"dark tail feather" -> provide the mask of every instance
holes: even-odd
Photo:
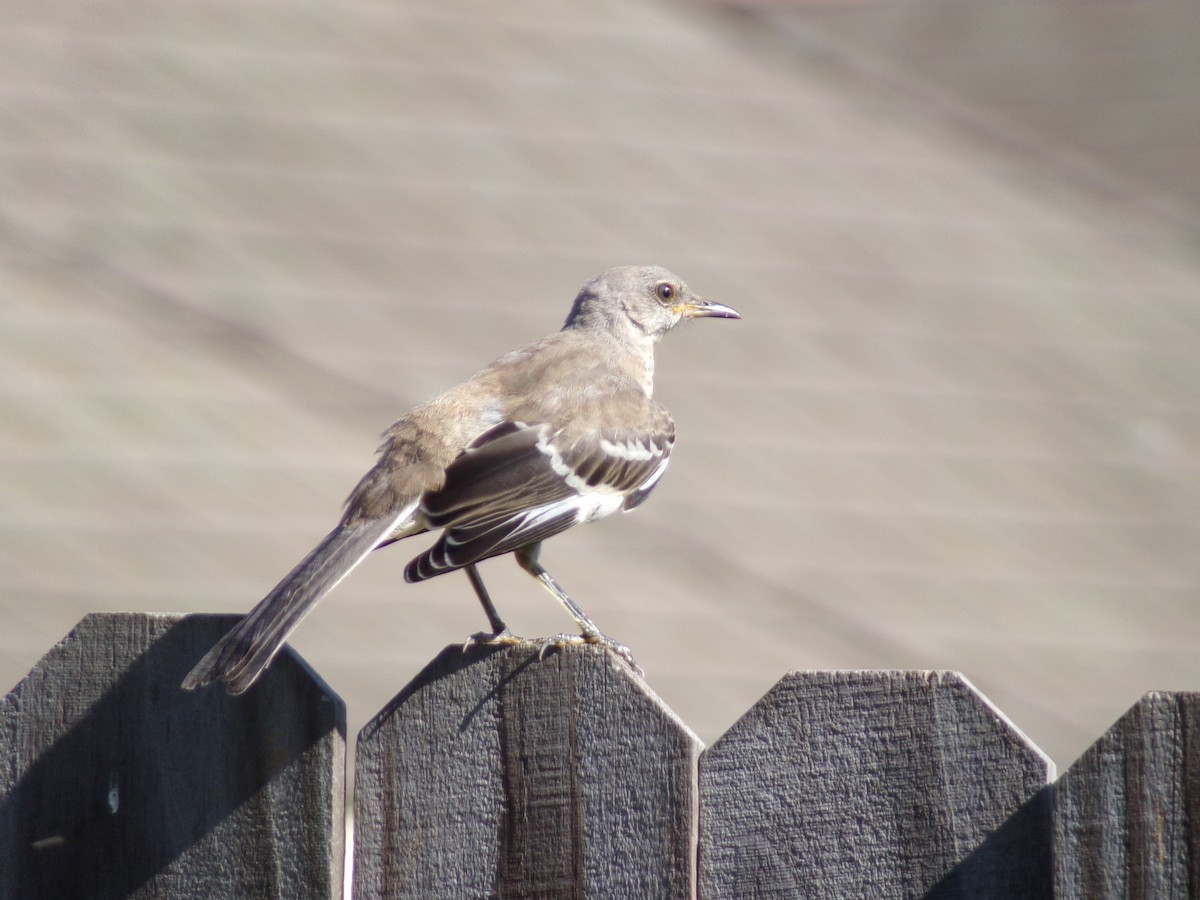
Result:
[[[396,522],[385,519],[351,527],[340,526],[332,532],[196,664],[183,683],[183,688],[190,690],[219,680],[225,683],[230,693],[240,694],[250,687],[282,646],[292,631],[316,603],[385,538]]]

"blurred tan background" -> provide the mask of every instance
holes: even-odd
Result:
[[[1200,447],[1200,8],[1191,0],[974,0],[742,7],[665,2],[313,2],[9,0],[0,13],[0,672],[6,690],[88,610],[245,611],[327,531],[390,420],[520,342],[558,328],[580,283],[614,263],[659,262],[700,292],[738,307],[744,322],[700,322],[661,345],[657,394],[676,415],[680,435],[670,472],[645,508],[550,541],[542,560],[606,631],[632,645],[652,687],[710,744],[786,670],[810,668],[950,668],[962,670],[1063,768],[1147,689],[1200,689],[1200,577],[1197,452]],[[485,625],[465,577],[402,584],[420,538],[372,557],[307,619],[293,642],[347,701],[352,734],[437,651]],[[521,634],[555,633],[569,624],[552,600],[507,559],[483,566],[502,613]]]

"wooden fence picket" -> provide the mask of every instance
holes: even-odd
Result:
[[[341,895],[344,788],[345,709],[340,700],[287,650],[262,683],[239,698],[218,689],[184,692],[179,685],[192,664],[234,623],[236,617],[95,614],[85,617],[0,703],[0,899],[11,900],[90,898],[333,898]]]
[[[449,647],[362,731],[357,752],[355,896],[366,898],[572,897],[686,898],[694,896],[697,738],[624,665],[595,646],[568,646],[539,658],[536,647]]]
[[[1072,765],[1055,784],[1056,896],[1097,900],[1121,898],[1191,898],[1200,894],[1200,693],[1153,693],[1144,696]]]
[[[1046,787],[1054,766],[957,672],[798,672],[785,677],[700,758],[702,897],[906,898],[1047,898],[1051,897],[1050,802]]]

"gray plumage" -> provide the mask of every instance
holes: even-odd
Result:
[[[497,638],[508,635],[473,566],[486,558],[509,553],[563,603],[583,628],[583,639],[606,644],[630,659],[627,649],[603,635],[536,562],[541,541],[568,528],[642,503],[664,473],[674,441],[674,424],[666,410],[652,398],[654,344],[685,317],[739,317],[731,308],[699,299],[674,275],[658,266],[616,267],[587,282],[579,293],[561,331],[512,350],[464,382],[412,410],[386,430],[377,461],[351,493],[339,525],[196,665],[183,683],[189,690],[220,679],[233,694],[249,688],[306,613],[372,550],[424,531],[440,530],[434,545],[410,562],[404,575],[410,583],[465,567]]]

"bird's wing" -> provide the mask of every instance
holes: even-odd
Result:
[[[537,543],[576,524],[635,506],[644,500],[664,472],[674,440],[674,425],[664,411],[654,404],[649,415],[631,426],[611,425],[596,432],[567,427],[556,430],[545,424],[501,423],[480,436],[446,470],[445,486],[423,498],[421,512],[428,527],[445,529],[436,544],[411,562],[406,570],[406,580],[419,581],[474,562]]]

